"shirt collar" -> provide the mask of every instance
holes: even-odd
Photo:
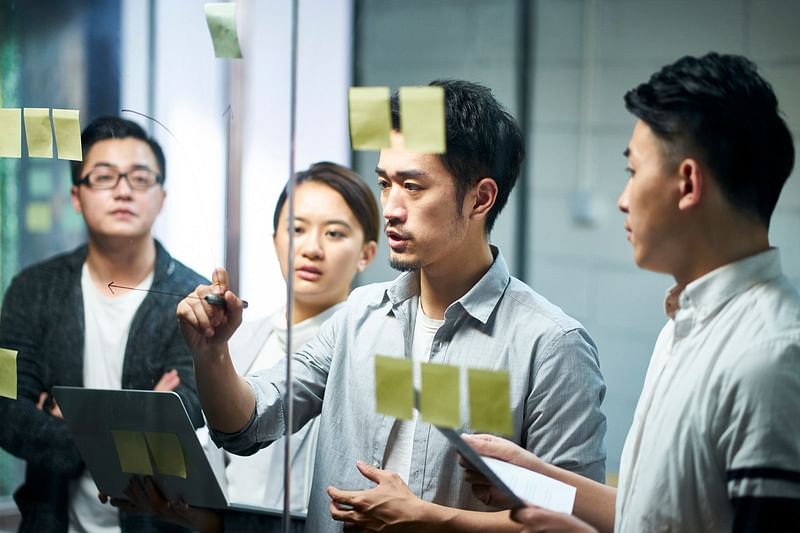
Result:
[[[665,312],[673,320],[678,309],[693,309],[700,321],[711,315],[734,296],[756,284],[766,282],[782,275],[779,250],[775,248],[770,248],[764,252],[727,264],[712,271],[683,287],[676,285],[669,290],[665,302]]]
[[[460,307],[474,318],[485,324],[491,315],[510,281],[510,274],[506,263],[498,247],[490,246],[494,260],[488,271],[481,278],[467,293],[449,306],[445,313],[446,320],[456,305]],[[385,297],[391,302],[393,307],[419,294],[419,280],[418,271],[402,273],[386,290]]]

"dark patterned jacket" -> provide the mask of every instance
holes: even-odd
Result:
[[[18,398],[14,401],[0,397],[0,447],[26,461],[26,480],[14,495],[22,516],[20,532],[66,532],[68,528],[69,483],[83,472],[85,466],[77,447],[63,421],[37,409],[36,404],[41,392],[49,393],[54,385],[83,386],[84,320],[81,272],[89,248],[84,245],[71,252],[54,257],[24,270],[14,278],[5,296],[0,317],[0,346],[18,350]],[[178,327],[176,308],[179,298],[149,293],[134,314],[127,342],[123,365],[122,388],[151,390],[166,371],[177,368],[181,385],[176,389],[196,427],[204,424],[197,394],[191,354]],[[152,289],[186,295],[201,283],[208,283],[204,278],[172,258],[156,240],[156,262]],[[120,513],[122,531],[182,531],[182,529],[144,516]]]

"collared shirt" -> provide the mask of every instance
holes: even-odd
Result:
[[[600,481],[604,476],[606,419],[599,409],[605,392],[594,343],[580,324],[509,274],[505,261],[495,248],[495,260],[485,275],[465,295],[446,308],[444,324],[435,332],[429,361],[477,368],[504,369],[510,372],[511,404],[514,433],[510,438],[550,462]],[[342,526],[331,519],[326,487],[330,485],[349,490],[367,489],[374,485],[356,470],[357,459],[382,467],[386,446],[395,418],[375,413],[374,354],[410,358],[419,289],[417,273],[403,273],[392,283],[375,284],[354,290],[345,307],[323,326],[318,336],[293,355],[294,399],[293,427],[298,428],[321,411],[320,434],[308,518],[307,531],[340,531]],[[488,511],[464,482],[455,452],[439,431],[422,421],[415,427],[409,486],[416,496],[447,506]],[[250,453],[283,435],[285,424],[284,396],[286,388],[284,369],[272,369],[248,378],[256,398],[256,411],[250,422],[237,434],[211,433],[216,442],[234,453]]]
[[[674,288],[668,294],[665,307],[671,317],[658,338],[622,456],[616,514],[616,531],[635,532],[666,531],[730,531],[733,518],[731,499],[742,497],[800,497],[800,310],[800,296],[781,271],[778,249],[773,249],[724,266],[688,284],[684,289]]]

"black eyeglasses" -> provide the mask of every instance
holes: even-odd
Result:
[[[146,190],[157,184],[163,184],[163,177],[146,167],[138,167],[124,173],[120,172],[117,168],[104,165],[98,165],[92,169],[89,173],[76,182],[76,185],[85,185],[94,189],[114,189],[122,178],[126,179],[131,189],[138,190]]]

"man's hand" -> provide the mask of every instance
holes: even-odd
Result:
[[[216,356],[223,352],[223,347],[241,323],[242,317],[243,303],[228,287],[228,274],[223,268],[216,268],[212,276],[212,286],[200,285],[188,296],[179,303],[176,311],[183,334],[188,346],[193,353],[200,356],[211,357]],[[223,296],[226,305],[211,305],[204,300],[205,296],[212,293]]]
[[[156,391],[172,391],[176,389],[180,383],[180,378],[176,369],[173,369],[164,373],[157,384],[155,386],[153,390]]]
[[[41,411],[46,411],[52,416],[59,419],[63,420],[63,415],[58,405],[54,399],[51,399],[48,406],[48,401],[49,397],[46,392],[41,392],[36,407]]]
[[[413,531],[418,521],[419,511],[424,502],[414,495],[398,474],[378,469],[358,460],[357,467],[362,476],[378,484],[375,488],[358,491],[344,491],[331,486],[326,490],[331,499],[330,510],[332,516],[335,520],[345,522],[346,527],[350,525],[362,530],[371,531]]]
[[[540,473],[544,464],[540,459],[528,451],[512,442],[492,435],[481,434],[475,435],[463,434],[462,438],[480,455],[491,457]],[[463,458],[459,456],[459,462],[465,470],[464,477],[465,481],[471,484],[473,493],[485,504],[498,508],[510,508],[512,504],[505,495],[492,484],[481,474],[470,466]]]
[[[526,533],[597,533],[597,530],[574,516],[568,514],[551,511],[534,506],[527,506],[512,513],[512,519],[527,526],[521,532]]]
[[[150,514],[169,522],[204,533],[223,532],[221,517],[217,512],[207,509],[192,507],[184,502],[175,502],[165,499],[158,488],[149,476],[143,477],[131,476],[128,487],[124,491],[128,499],[109,498],[103,494],[97,494],[102,504],[110,501],[111,505],[129,513]]]

